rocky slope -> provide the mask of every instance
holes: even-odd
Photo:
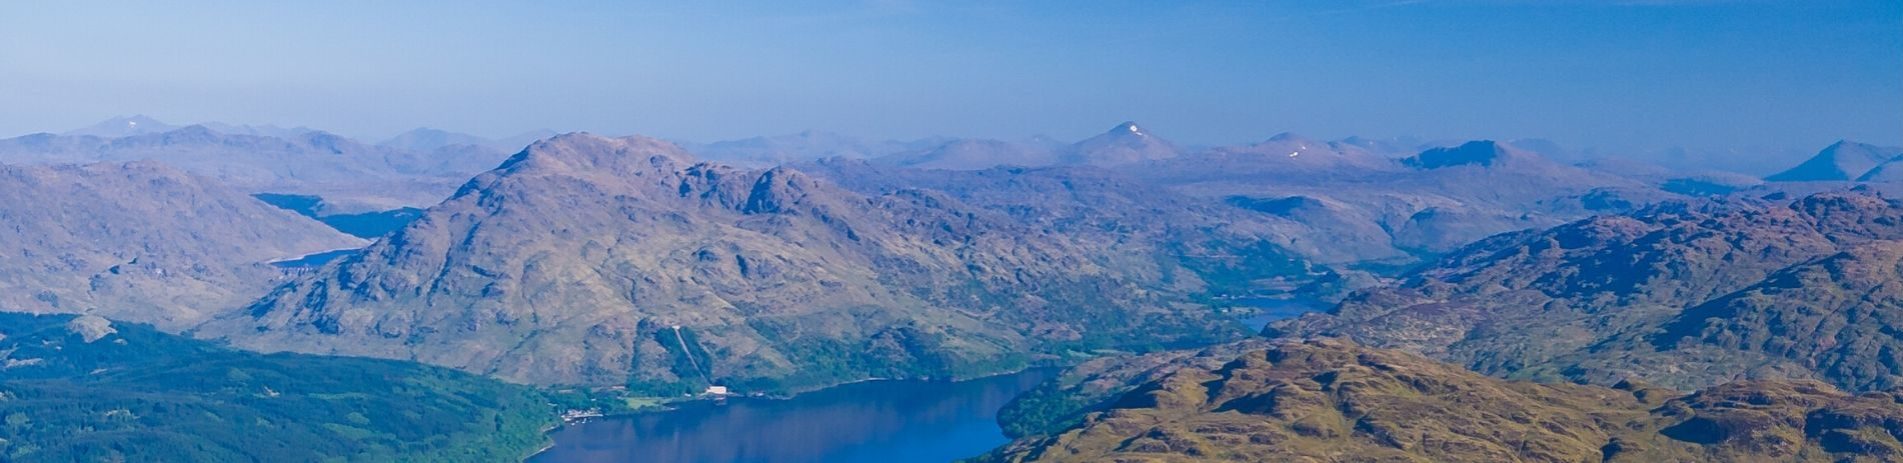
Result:
[[[85,313],[154,324],[171,331],[188,327],[221,310],[234,309],[267,290],[279,274],[265,262],[327,250],[363,246],[363,242],[336,232],[319,223],[276,208],[211,181],[150,162],[77,166],[0,166],[0,238],[0,308],[9,311]]]
[[[1484,373],[1523,378],[1586,380],[1605,384],[1633,376],[1671,387],[1694,388],[1742,378],[1817,378],[1854,391],[1903,386],[1903,338],[1896,337],[1903,312],[1893,301],[1899,240],[1903,240],[1903,206],[1866,190],[1817,194],[1796,199],[1746,198],[1653,207],[1634,214],[1596,217],[1545,230],[1500,235],[1475,244],[1405,278],[1401,284],[1358,293],[1327,313],[1272,324],[1268,334],[1284,336],[1346,336],[1375,346],[1403,348],[1460,364]]]
[[[365,251],[279,287],[246,312],[200,329],[243,347],[412,359],[534,383],[629,384],[641,390],[683,392],[714,382],[749,391],[786,391],[874,377],[961,376],[1005,370],[1036,361],[1104,349],[1141,349],[1229,338],[1237,326],[1186,300],[1206,287],[1194,272],[1136,245],[1095,241],[1025,226],[1005,216],[926,189],[867,196],[851,192],[791,169],[744,170],[696,162],[672,144],[643,138],[610,139],[577,133],[539,142]]]
[[[984,461],[1441,461],[1637,462],[1674,461],[1883,461],[1903,457],[1903,390],[1853,396],[1816,382],[1736,382],[1685,395],[1628,381],[1615,388],[1503,381],[1399,351],[1367,348],[1340,341],[1325,340],[1254,347],[1219,363],[1185,364],[1141,382],[1100,411],[1053,435],[1021,439],[977,460]]]

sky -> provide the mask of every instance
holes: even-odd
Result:
[[[1133,119],[1154,133],[1186,143],[1239,144],[1289,131],[1313,137],[1547,138],[1569,146],[1632,149],[1669,146],[1819,148],[1840,138],[1903,145],[1903,0],[1784,1],[1780,0],[1047,1],[499,2],[469,1],[97,2],[0,2],[0,135],[63,131],[119,115],[144,114],[172,123],[215,121],[315,127],[374,141],[420,125],[496,137],[542,128],[706,141],[816,129],[877,138],[942,136],[1083,138]]]

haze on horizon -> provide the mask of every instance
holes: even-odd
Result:
[[[63,131],[118,115],[143,114],[174,123],[213,121],[315,127],[374,141],[420,125],[496,137],[545,128],[705,141],[817,129],[878,138],[944,136],[1084,138],[1123,120],[1138,120],[1157,133],[1187,143],[1248,143],[1286,130],[1316,137],[1409,135],[1433,138],[1547,138],[1571,147],[1631,149],[1677,146],[1814,150],[1837,139],[1903,145],[1903,3],[1880,0],[1805,2],[1697,0],[1574,1],[1448,0],[1305,2],[939,2],[880,0],[781,2],[764,5],[681,5],[656,2],[564,2],[548,6],[490,2],[193,2],[70,2],[0,6],[0,136]]]

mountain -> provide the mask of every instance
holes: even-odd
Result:
[[[904,142],[875,142],[836,133],[809,130],[794,134],[721,141],[690,149],[695,153],[706,160],[744,166],[768,167],[787,163],[837,157],[852,159],[868,159],[898,153],[909,149]]]
[[[1049,147],[1041,144],[984,139],[955,139],[931,147],[895,153],[873,159],[879,164],[920,169],[977,170],[1001,166],[1046,166],[1054,164],[1056,153]]]
[[[212,181],[149,161],[120,164],[107,163],[82,166],[0,166],[0,241],[0,306],[10,311],[84,313],[148,323],[175,330],[186,328],[221,310],[234,308],[268,289],[279,273],[266,262],[329,250],[362,246],[364,242],[335,232],[314,221],[275,208]]]
[[[112,118],[87,127],[68,131],[63,135],[76,136],[89,136],[111,138],[161,133],[177,129],[181,127],[164,123],[143,115],[131,115]]]
[[[230,350],[140,325],[114,322],[96,316],[0,314],[0,418],[0,459],[14,462],[103,461],[519,461],[548,440],[541,432],[556,423],[548,398],[533,390],[452,370],[384,360],[296,355],[268,355]]]
[[[445,164],[441,168],[470,175],[493,167],[497,163],[535,141],[554,136],[559,133],[546,129],[534,130],[498,139],[493,139],[475,135],[425,127],[421,127],[403,133],[381,142],[375,146],[411,153],[422,153],[445,160]],[[458,158],[473,158],[466,161],[458,161]]]
[[[1321,142],[1290,133],[1282,133],[1260,142],[1242,146],[1218,147],[1191,157],[1202,162],[1242,161],[1259,163],[1288,171],[1322,171],[1334,169],[1367,170],[1391,170],[1392,161],[1358,146],[1340,143]]]
[[[1219,148],[1168,160],[1111,168],[1117,172],[1191,196],[1211,198],[1289,218],[1318,230],[1337,231],[1316,246],[1348,246],[1367,256],[1382,248],[1390,258],[1373,264],[1388,268],[1401,268],[1496,233],[1556,225],[1598,213],[1627,211],[1643,205],[1679,197],[1639,181],[1553,162],[1534,154],[1493,142],[1476,141],[1449,148],[1433,148],[1402,160],[1387,160],[1354,144],[1314,142],[1286,134],[1249,147]]]
[[[1846,141],[1840,141],[1826,148],[1804,162],[1787,170],[1766,177],[1767,181],[1782,182],[1811,181],[1842,181],[1859,180],[1880,165],[1903,156],[1903,148],[1883,147]]]
[[[1297,337],[1344,336],[1373,346],[1402,348],[1459,364],[1483,373],[1518,378],[1587,381],[1606,384],[1633,377],[1684,390],[1747,378],[1819,379],[1849,390],[1867,391],[1903,386],[1903,339],[1893,334],[1903,329],[1903,307],[1894,304],[1898,240],[1903,240],[1903,205],[1866,190],[1817,194],[1794,199],[1738,197],[1708,201],[1657,205],[1632,214],[1595,217],[1548,229],[1505,234],[1482,240],[1404,277],[1398,284],[1357,293],[1328,312],[1271,324],[1269,335]]]
[[[717,383],[742,391],[785,392],[872,378],[974,376],[1106,349],[1142,350],[1234,338],[1240,326],[1189,299],[1207,286],[1192,270],[1141,250],[1039,230],[935,191],[913,189],[878,195],[856,194],[789,168],[749,170],[696,162],[682,149],[661,140],[571,134],[536,143],[368,249],[281,285],[244,311],[201,327],[199,332],[246,348],[411,359],[535,384],[627,385],[640,392],[675,394]]]
[[[1903,160],[1903,148],[1896,148],[1897,157],[1878,165],[1855,179],[1859,182],[1897,183],[1903,182]]]
[[[226,134],[247,135],[293,139],[311,133],[320,131],[303,126],[287,128],[271,125],[241,125],[213,122],[207,122],[202,125],[213,131]]]
[[[1617,158],[1600,158],[1577,163],[1577,167],[1618,176],[1651,185],[1672,193],[1688,196],[1722,196],[1764,185],[1763,179],[1745,174],[1707,169],[1676,169],[1645,161]]]
[[[1395,159],[1415,155],[1423,149],[1428,147],[1429,142],[1417,137],[1396,137],[1378,138],[1359,136],[1352,136],[1332,142],[1337,145],[1352,146],[1385,158]]]
[[[861,160],[831,159],[792,166],[864,195],[885,195],[919,188],[944,193],[967,205],[988,209],[1037,230],[1095,242],[1117,242],[1123,252],[1140,252],[1164,257],[1184,264],[1208,284],[1210,292],[1222,295],[1242,295],[1269,288],[1291,288],[1339,277],[1327,264],[1382,257],[1354,254],[1359,250],[1341,246],[1326,246],[1323,237],[1336,231],[1309,230],[1296,222],[1198,198],[1188,197],[1105,170],[1088,166],[998,167],[980,170],[930,170],[897,168]]]
[[[1403,165],[1417,169],[1436,169],[1461,166],[1469,166],[1534,169],[1551,167],[1557,165],[1543,156],[1509,145],[1486,140],[1468,142],[1457,146],[1428,149],[1416,155],[1402,160]]]
[[[1018,141],[983,139],[949,139],[888,153],[881,156],[842,156],[850,158],[867,157],[885,165],[928,169],[977,170],[1000,166],[1039,167],[1058,165],[1113,167],[1138,165],[1146,163],[1178,158],[1195,151],[1179,147],[1132,122],[1124,122],[1106,132],[1075,143],[1065,144],[1040,136]],[[1305,140],[1285,134],[1260,144],[1237,147],[1219,147],[1216,152],[1260,155],[1270,152],[1277,155],[1309,150],[1308,144],[1319,147],[1327,144]],[[1351,163],[1371,166],[1363,156],[1370,156],[1366,150],[1354,148]],[[805,160],[818,159],[822,156],[808,156]]]
[[[454,145],[484,146],[489,145],[492,141],[478,136],[424,127],[410,130],[377,144],[381,146],[413,151],[427,152]]]
[[[200,124],[161,132],[132,135],[117,138],[39,134],[0,140],[0,162],[15,164],[51,164],[155,160],[252,192],[317,194],[335,202],[364,204],[366,209],[388,209],[402,206],[434,203],[454,190],[459,182],[500,162],[507,155],[484,147],[454,145],[423,152],[362,144],[347,138],[320,131],[303,132],[287,137],[221,133]]]
[[[1124,122],[1104,133],[1075,143],[1059,155],[1057,161],[1063,164],[1109,166],[1173,158],[1181,155],[1181,150],[1170,142],[1154,135],[1134,122]]]
[[[1367,348],[1334,339],[1254,347],[1214,365],[1176,360],[1170,371],[1139,382],[1096,412],[1053,434],[1020,439],[976,461],[1533,461],[1540,462],[1771,461],[1878,461],[1903,456],[1903,390],[1853,396],[1812,381],[1729,383],[1687,395],[1626,381],[1614,388],[1504,381],[1400,351]]]

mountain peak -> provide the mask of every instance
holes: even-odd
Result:
[[[1153,135],[1147,130],[1130,121],[1125,121],[1107,132],[1073,144],[1060,161],[1066,164],[1113,165],[1172,158],[1180,154],[1178,149],[1171,143]]]
[[[1434,148],[1424,151],[1417,155],[1403,160],[1404,165],[1421,169],[1434,169],[1467,165],[1489,167],[1521,161],[1536,159],[1537,155],[1521,151],[1508,145],[1491,140],[1476,140],[1464,143],[1458,146]]]
[[[1298,134],[1291,132],[1281,132],[1269,138],[1268,141],[1299,141],[1306,142],[1308,139]]]
[[[164,132],[179,128],[144,115],[136,115],[120,116],[105,120],[90,126],[66,132],[65,135],[90,135],[111,138]]]
[[[693,156],[672,142],[644,136],[632,136],[612,138],[585,132],[569,132],[535,142],[500,166],[501,170],[548,169],[575,171],[598,171],[610,173],[620,173],[649,170],[662,165],[683,166],[693,163]]]
[[[1769,181],[1846,181],[1862,179],[1869,175],[1881,165],[1903,156],[1903,148],[1877,146],[1844,140],[1838,140],[1799,165],[1764,178]]]
[[[405,132],[385,141],[378,143],[378,146],[391,147],[416,151],[429,151],[453,145],[463,145],[484,146],[494,142],[478,136],[427,127],[420,127]]]

